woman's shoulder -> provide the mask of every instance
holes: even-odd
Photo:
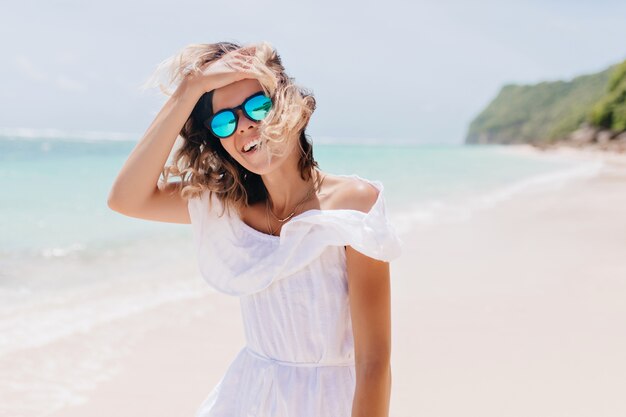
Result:
[[[374,181],[366,179],[357,175],[344,175],[325,173],[326,176],[324,180],[328,188],[326,192],[331,196],[332,206],[333,209],[342,209],[355,210],[368,213],[377,201],[383,185],[378,181]]]

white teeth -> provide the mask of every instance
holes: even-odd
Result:
[[[244,146],[244,152],[248,152],[254,145],[258,145],[260,143],[260,139],[256,139],[248,143]]]
[[[255,145],[259,143],[259,139],[256,139],[248,143],[244,146],[244,151],[246,152]]]

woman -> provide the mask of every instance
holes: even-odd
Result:
[[[199,409],[198,417],[379,417],[388,416],[391,384],[390,279],[388,262],[400,254],[401,242],[386,216],[382,183],[351,175],[333,175],[320,170],[304,131],[315,108],[314,96],[299,87],[286,74],[279,56],[267,42],[246,47],[227,42],[187,46],[178,56],[163,62],[157,74],[168,68],[170,84],[177,86],[123,166],[110,192],[108,204],[114,210],[132,217],[175,223],[191,223],[201,275],[217,290],[240,298],[247,344],[237,355],[224,376]],[[184,138],[171,166],[164,167],[178,135]],[[181,182],[166,182],[170,173],[181,177]]]

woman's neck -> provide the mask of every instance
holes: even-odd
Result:
[[[290,164],[288,168],[286,163],[278,169],[261,177],[268,192],[271,206],[273,212],[276,216],[289,215],[295,208],[304,199],[310,194],[312,187],[314,187],[320,171],[311,168],[312,175],[306,180],[302,179],[299,168]]]

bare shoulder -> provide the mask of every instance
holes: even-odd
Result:
[[[332,205],[334,209],[348,209],[362,211],[368,213],[377,200],[379,191],[376,187],[369,183],[358,178],[345,177],[328,174],[327,178],[329,191],[332,196]]]

